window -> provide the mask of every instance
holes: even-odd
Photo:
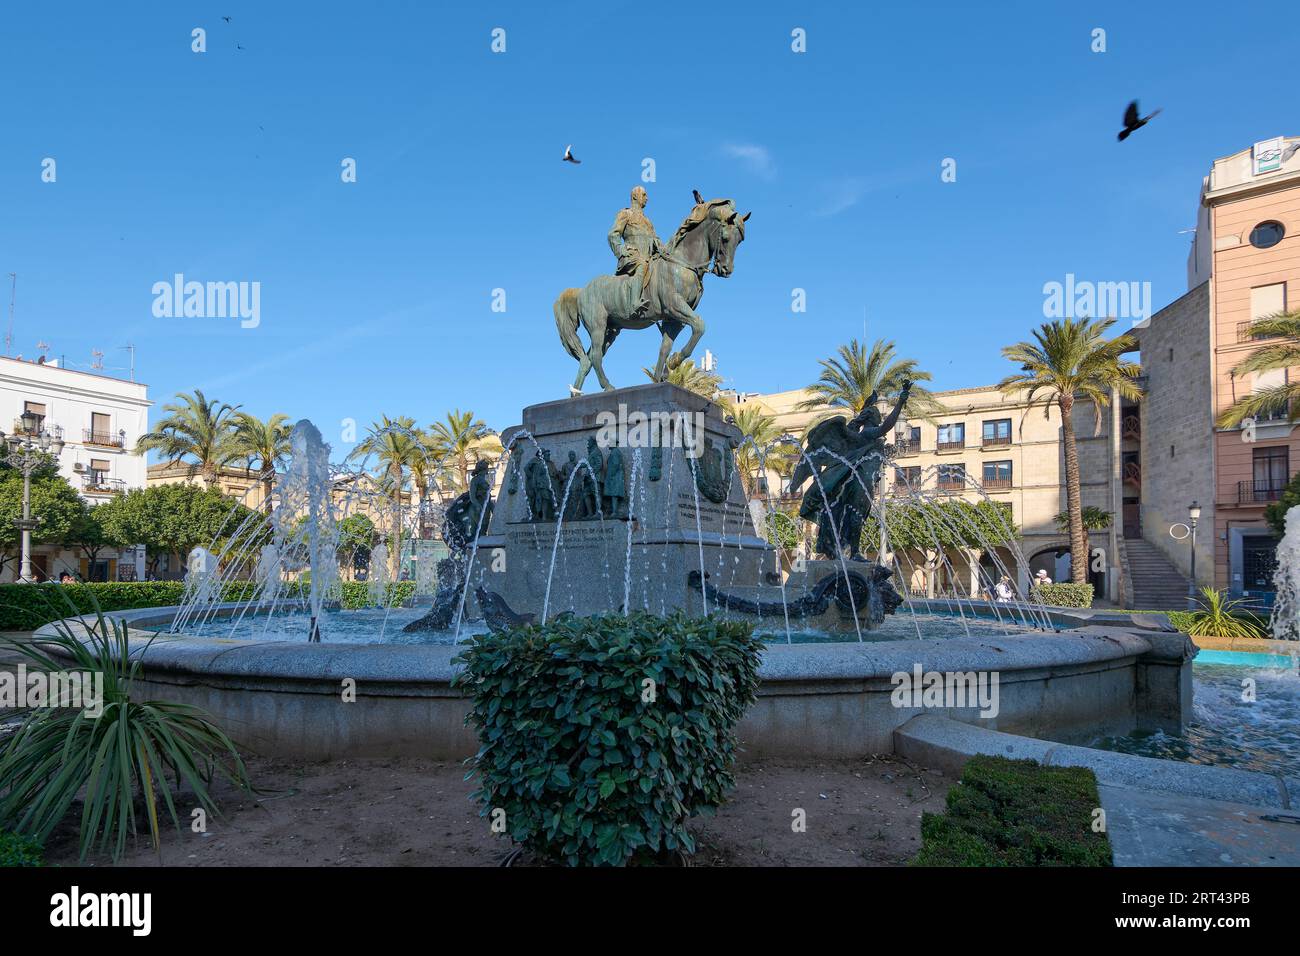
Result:
[[[986,446],[1007,445],[1011,444],[1011,419],[1006,419],[983,421],[982,434],[982,444]]]
[[[1008,460],[1001,461],[988,461],[983,463],[983,486],[987,489],[1009,489],[1012,484],[1012,461]]]
[[[1254,373],[1254,377],[1252,392],[1256,393],[1285,386],[1289,383],[1288,370],[1284,369],[1274,369],[1266,371]],[[1289,420],[1289,408],[1282,407],[1273,409],[1258,416],[1256,420],[1260,422],[1284,421]]]
[[[98,459],[91,459],[90,464],[90,472],[92,483],[95,487],[103,487],[107,485],[111,470],[111,464],[108,460]]]
[[[1285,237],[1285,229],[1281,222],[1271,220],[1258,223],[1251,232],[1249,238],[1250,244],[1256,248],[1265,249],[1270,248],[1278,244]]]
[[[952,448],[964,448],[964,423],[950,423],[939,426],[937,449],[942,450]]]
[[[31,414],[36,416],[36,423],[32,433],[39,433],[44,427],[47,410],[45,404],[25,400],[23,408],[23,416]],[[17,432],[22,433],[22,426],[20,422],[15,430]]]
[[[1254,449],[1252,454],[1253,482],[1256,501],[1267,501],[1276,500],[1287,483],[1289,472],[1289,450],[1287,446],[1274,446]]]
[[[897,429],[895,435],[895,453],[900,454],[908,454],[917,452],[920,448],[921,430],[919,426],[904,426]]]
[[[942,490],[961,490],[965,489],[966,473],[964,464],[938,465],[938,487]]]
[[[904,491],[920,489],[921,484],[921,466],[900,466],[895,468],[895,486]]]

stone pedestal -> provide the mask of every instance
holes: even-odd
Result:
[[[738,429],[724,421],[718,406],[673,384],[657,383],[549,402],[525,408],[521,425],[506,430],[500,438],[511,453],[502,461],[506,471],[489,526],[479,540],[472,573],[474,583],[500,595],[516,613],[552,617],[567,610],[580,615],[642,609],[661,615],[679,609],[701,614],[707,599],[688,584],[688,571],[702,571],[717,588],[758,587],[777,566],[774,549],[757,533],[734,462],[733,448],[741,441]],[[587,462],[590,438],[596,438],[605,471],[614,452],[622,459],[624,502],[595,516],[580,516],[577,501],[583,493],[581,477],[572,481],[568,508],[558,499],[553,510],[566,514],[563,520],[539,520],[530,505],[527,466],[544,449],[557,469],[565,468],[573,451],[578,462]]]

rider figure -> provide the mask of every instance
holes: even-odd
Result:
[[[651,273],[651,257],[659,251],[659,244],[653,224],[643,212],[649,196],[643,186],[637,185],[631,192],[631,204],[618,212],[613,226],[608,235],[609,246],[619,261],[614,275],[628,275],[638,278],[640,283],[639,303],[632,315],[640,315],[649,308],[648,289]]]

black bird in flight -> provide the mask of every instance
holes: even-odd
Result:
[[[220,18],[228,23],[230,23],[232,18],[229,16],[224,16]]]
[[[1147,116],[1139,118],[1139,110],[1138,101],[1134,100],[1127,107],[1124,117],[1124,128],[1118,133],[1118,140],[1122,142],[1138,129],[1145,125],[1162,111],[1159,107]]]
[[[561,160],[575,164],[581,164],[581,160],[576,159],[571,152],[572,148],[571,144],[566,146],[566,150]]]

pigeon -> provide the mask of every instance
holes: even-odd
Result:
[[[230,23],[232,19],[230,16],[223,16],[220,18],[226,22],[226,23]]]
[[[566,146],[566,148],[562,161],[570,162],[574,164],[581,164],[581,160],[576,159],[571,152],[572,148],[571,144]]]
[[[1118,140],[1123,141],[1135,131],[1145,125],[1162,111],[1158,108],[1145,117],[1139,118],[1138,100],[1134,100],[1127,107],[1124,117],[1124,129],[1119,132]]]

